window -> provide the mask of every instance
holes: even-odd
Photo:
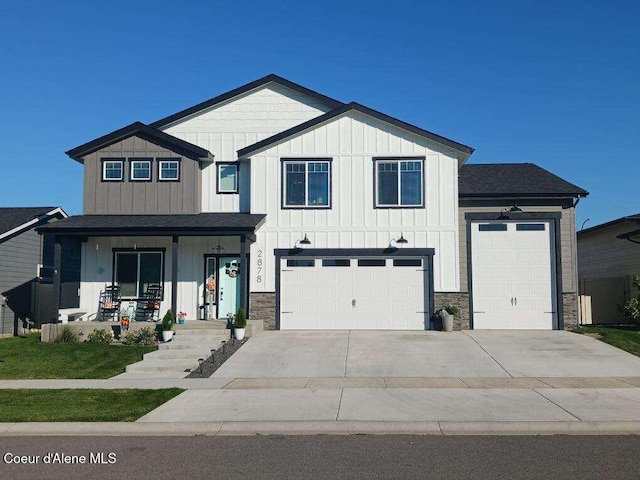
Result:
[[[238,193],[238,164],[234,163],[227,163],[229,164],[220,163],[218,166],[218,193]]]
[[[114,282],[121,287],[121,294],[123,298],[138,298],[142,296],[150,285],[162,285],[163,277],[163,251],[116,251],[114,261]]]
[[[544,231],[545,229],[545,224],[527,223],[523,223],[525,224],[516,224],[516,230],[519,231]]]
[[[424,206],[423,197],[423,167],[424,159],[420,158],[402,159],[394,159],[374,158],[376,181],[375,179],[376,191],[376,207],[420,207]]]
[[[393,259],[393,266],[396,267],[421,267],[422,263],[421,259],[405,259],[401,258],[403,259]]]
[[[130,177],[131,181],[151,181],[151,159],[137,160],[130,159],[130,167],[131,165]]]
[[[179,159],[159,159],[159,172],[158,177],[160,181],[180,181],[180,163]]]
[[[287,262],[287,266],[290,267],[314,267],[315,265],[315,260],[313,259],[288,259]]]
[[[314,159],[312,160],[287,160],[283,162],[283,208],[330,208],[330,167],[331,163],[329,159]]]
[[[322,266],[325,267],[349,267],[350,265],[350,259],[322,259]]]
[[[102,159],[102,164],[103,168],[102,175],[102,181],[123,181],[123,171],[124,159]]]
[[[382,266],[382,267],[386,266],[386,261],[383,257],[383,259],[358,259],[358,266],[361,267],[378,267]]]
[[[479,231],[507,231],[507,224],[503,223],[493,223],[489,224],[479,224],[478,229],[479,227]]]

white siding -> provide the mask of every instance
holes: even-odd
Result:
[[[371,117],[352,111],[345,115],[251,157],[251,213],[267,213],[266,224],[258,231],[257,242],[251,247],[252,261],[251,291],[275,291],[275,283],[273,249],[278,248],[290,248],[307,233],[313,248],[386,248],[391,238],[398,238],[402,232],[409,242],[408,247],[436,248],[434,274],[436,291],[459,291],[457,174],[458,164],[453,151]],[[425,208],[390,209],[374,209],[373,159],[377,156],[425,156]],[[328,210],[281,210],[281,157],[332,157],[332,208]],[[257,278],[256,262],[258,251],[262,252],[265,263],[261,282]]]
[[[283,86],[272,83],[189,118],[163,130],[170,134],[206,149],[214,155],[217,162],[233,161],[237,159],[237,150],[247,146],[327,112],[328,108],[319,102]],[[203,172],[202,211],[207,212],[240,212],[240,195],[216,195],[217,168],[215,163],[204,167]],[[249,173],[243,167],[240,177],[246,177]]]

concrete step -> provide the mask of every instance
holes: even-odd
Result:
[[[226,329],[227,321],[193,321],[188,321],[184,324],[176,324],[175,327],[176,330],[222,330]]]
[[[193,369],[198,366],[198,358],[194,359],[170,359],[144,360],[127,366],[125,371],[128,373],[147,372],[179,372],[188,369]]]
[[[158,350],[153,352],[147,353],[143,355],[143,360],[154,360],[165,359],[169,360],[174,359],[189,359],[208,358],[211,354],[211,348],[192,348],[184,349],[162,350]]]
[[[174,332],[176,336],[202,336],[209,335],[224,334],[229,335],[229,330],[225,329],[176,329]]]
[[[195,337],[191,340],[174,336],[174,338],[169,342],[163,342],[159,344],[160,346],[173,344],[180,345],[215,345],[220,343],[223,341],[228,341],[229,337],[221,336]]]

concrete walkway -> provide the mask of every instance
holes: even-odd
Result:
[[[133,423],[44,423],[0,424],[0,435],[193,435],[354,433],[477,434],[607,434],[640,433],[640,359],[591,338],[564,332],[345,332],[265,332],[254,337],[209,379],[163,378],[144,377],[101,380],[0,380],[0,389],[31,388],[182,388],[186,391]]]

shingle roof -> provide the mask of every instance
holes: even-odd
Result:
[[[48,207],[16,207],[0,208],[0,235],[23,225],[31,221],[56,209],[58,207]]]
[[[314,127],[346,113],[352,110],[358,111],[377,119],[449,147],[461,152],[466,155],[470,155],[474,152],[473,148],[428,131],[403,121],[354,102],[351,102],[289,129],[267,138],[261,141],[238,150],[238,157],[249,156],[257,151],[268,147],[304,131],[311,129]]]
[[[577,232],[579,236],[590,232],[599,230],[620,224],[626,222],[631,222],[640,223],[640,213],[626,216],[597,225],[581,230]],[[633,232],[633,234],[628,236],[632,236],[639,234],[637,232]],[[620,238],[620,236],[617,237]]]
[[[83,157],[89,154],[132,136],[136,135],[156,143],[178,153],[193,159],[213,159],[212,154],[206,150],[200,147],[173,136],[140,122],[135,122],[129,125],[79,146],[72,149],[66,152],[67,155],[78,162],[83,163]]]
[[[517,163],[512,164],[465,164],[459,171],[459,197],[465,197],[566,197],[587,196],[588,192],[573,184],[532,163]]]
[[[344,104],[343,103],[328,96],[324,95],[302,86],[274,74],[270,74],[266,76],[213,98],[149,124],[151,127],[160,128],[197,113],[203,110],[214,106],[235,97],[272,82],[279,84],[320,101],[325,104],[330,108],[336,108]]]
[[[137,235],[153,234],[168,235],[181,235],[188,234],[195,235],[215,232],[226,233],[237,232],[250,233],[257,229],[264,221],[267,215],[261,214],[231,213],[202,213],[196,214],[160,215],[84,215],[74,216],[39,228],[38,231],[42,233],[53,233],[75,235],[96,235],[100,234]]]

